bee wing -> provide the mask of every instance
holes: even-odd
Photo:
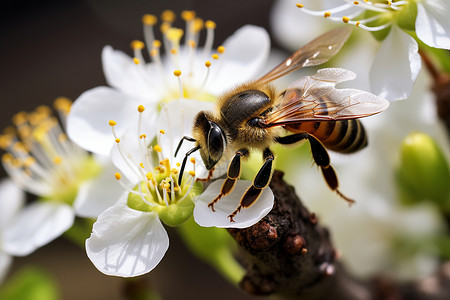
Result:
[[[357,76],[352,72],[348,70],[337,68],[327,68],[319,70],[314,76],[305,76],[291,84],[287,89],[281,100],[275,104],[275,109],[267,116],[266,121],[267,126],[278,126],[290,123],[295,123],[307,121],[323,121],[352,119],[364,117],[378,113],[384,110],[389,106],[389,102],[383,98],[367,92],[355,89],[338,89],[334,86],[341,82],[354,79]]]
[[[256,81],[261,84],[266,84],[295,70],[304,67],[318,65],[324,63],[333,57],[339,51],[350,35],[352,30],[350,27],[341,27],[328,32],[320,36],[303,47],[289,57],[273,69]]]

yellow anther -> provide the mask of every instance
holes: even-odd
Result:
[[[114,175],[116,179],[116,180],[120,180],[121,178],[121,174],[117,172],[114,174]]]
[[[68,113],[69,113],[72,103],[72,101],[65,97],[60,97],[56,98],[53,104],[54,108],[67,114]]]
[[[141,166],[139,167],[144,168],[144,163],[143,164],[142,162],[138,164]]]
[[[138,108],[138,112],[141,113],[145,111],[145,107],[143,105],[139,105]]]
[[[157,40],[154,40],[152,43],[152,47],[155,48],[160,48],[161,46],[161,41]]]
[[[155,25],[157,22],[157,17],[155,15],[149,14],[145,14],[142,18],[142,22],[146,25]]]
[[[175,70],[173,74],[177,77],[181,76],[181,71],[179,70]]]
[[[144,134],[142,134],[138,137],[141,139],[145,139],[146,137],[146,135]]]
[[[344,16],[342,19],[344,23],[348,23],[350,20],[348,17]]]
[[[145,45],[142,41],[138,40],[133,40],[131,43],[131,48],[133,49],[142,50],[145,46]]]
[[[174,48],[173,47],[170,51],[170,53],[175,55],[176,53],[177,55],[177,50]]]
[[[41,105],[39,106],[35,109],[35,113],[36,112],[40,114],[47,116],[51,115],[52,111],[51,111],[50,107],[49,107],[45,105]]]
[[[209,20],[205,22],[205,27],[208,29],[215,29],[216,27],[216,23],[213,21]]]
[[[354,1],[354,4],[357,5],[359,4],[359,1]]]
[[[12,121],[15,126],[20,125],[26,122],[27,120],[27,116],[26,112],[19,112],[12,117]]]
[[[211,62],[210,61],[207,61],[206,60],[205,65],[208,69],[211,65]]]
[[[109,123],[110,126],[114,126],[118,124],[113,120],[110,120]]]
[[[155,151],[160,153],[161,151],[162,153],[162,149],[161,146],[159,146],[158,144],[154,146],[153,149]]]
[[[225,52],[225,47],[224,46],[220,46],[217,48],[217,52],[222,54],[223,53]]]
[[[171,173],[175,175],[178,174],[178,170],[175,168],[174,167],[171,171]]]
[[[195,177],[195,171],[191,170],[190,172],[189,170],[189,175],[192,175],[190,176]]]
[[[195,164],[196,162],[195,158],[191,157],[193,158],[190,159],[191,163]]]
[[[358,28],[360,24],[359,20],[358,23],[357,21],[355,25],[356,25]]]
[[[160,173],[164,173],[165,171],[166,170],[162,167],[161,167],[158,169]]]
[[[162,128],[159,132],[161,134],[165,134],[165,132]]]
[[[188,44],[190,47],[195,48],[196,46],[196,45],[195,41],[191,40],[190,41],[189,39]]]
[[[35,163],[36,161],[36,159],[34,157],[30,156],[28,156],[24,161],[24,167],[29,167]]]
[[[195,32],[196,33],[203,29],[204,25],[204,21],[200,18],[195,18],[192,29],[194,33]]]
[[[175,42],[179,42],[184,33],[184,32],[182,29],[178,28],[171,28],[167,31],[166,35],[169,40]]]
[[[161,15],[161,18],[163,22],[170,22],[170,23],[174,22],[176,17],[175,13],[171,10],[164,10]]]
[[[154,57],[158,55],[158,50],[156,49],[152,49],[150,52],[151,57]]]
[[[140,60],[138,58],[134,57],[133,60],[133,61],[137,66],[140,62]]]
[[[160,29],[163,34],[164,34],[171,28],[171,24],[167,22],[165,22],[161,24]]]
[[[150,172],[149,171],[146,175],[147,180],[152,180],[153,178],[153,174]]]
[[[62,158],[58,156],[53,158],[53,162],[58,165],[62,163]]]
[[[188,10],[184,10],[183,12],[182,10],[181,17],[187,22],[193,20],[195,18],[196,14],[194,11]]]
[[[303,8],[304,5],[299,3],[298,3],[295,5],[299,8]]]
[[[169,188],[170,190],[170,184],[169,183],[165,183],[163,186],[163,188],[168,190]]]
[[[6,153],[2,155],[2,161],[5,163],[9,163],[7,164],[13,163],[11,162],[15,159],[14,158],[10,153]]]
[[[329,12],[325,12],[324,14],[324,18],[327,18],[331,16],[331,13]]]
[[[180,167],[181,165],[178,161],[176,164],[177,167]]]
[[[219,60],[219,56],[217,54],[213,54],[212,57],[212,58],[217,60],[218,58]]]
[[[118,138],[116,139],[115,140],[116,143],[120,143],[120,138]]]
[[[178,192],[180,190],[179,187],[175,187],[172,189],[176,192]]]
[[[164,165],[164,161],[162,159],[160,162],[159,160],[159,164],[163,166]]]
[[[62,143],[66,141],[67,141],[68,138],[66,134],[62,133],[58,136],[58,141]]]
[[[391,1],[387,1],[388,5],[390,5],[391,7],[392,3]]]

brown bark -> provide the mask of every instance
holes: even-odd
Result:
[[[320,225],[315,215],[307,210],[296,195],[293,187],[283,182],[283,172],[275,171],[270,185],[275,197],[275,203],[271,212],[258,223],[248,228],[242,229],[229,229],[230,234],[234,237],[240,247],[243,265],[246,269],[246,274],[240,284],[241,288],[250,294],[265,295],[276,294],[288,298],[303,299],[364,300],[387,299],[391,300],[404,299],[450,299],[450,263],[442,265],[440,272],[436,276],[419,281],[406,284],[402,284],[382,278],[375,279],[365,282],[359,281],[349,275],[337,261],[336,250],[333,248],[328,230]]]

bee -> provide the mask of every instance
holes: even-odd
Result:
[[[241,160],[249,157],[251,150],[258,150],[262,152],[264,163],[254,178],[253,182],[242,197],[238,206],[228,217],[231,223],[241,209],[252,206],[270,182],[274,157],[270,147],[274,142],[285,145],[292,144],[305,140],[309,141],[314,162],[320,167],[327,185],[351,205],[354,201],[340,192],[336,173],[331,165],[327,149],[343,153],[352,153],[360,150],[368,144],[364,128],[358,119],[381,112],[389,106],[389,101],[370,93],[354,89],[336,89],[335,85],[343,81],[354,79],[356,74],[347,70],[334,68],[322,69],[312,76],[305,76],[290,84],[285,91],[278,93],[271,82],[299,68],[318,65],[327,61],[337,53],[351,34],[351,28],[338,28],[320,36],[300,49],[259,79],[245,83],[227,92],[218,98],[217,110],[212,112],[202,111],[196,115],[193,127],[193,137],[183,136],[178,146],[176,153],[184,140],[195,142],[195,146],[185,154],[179,178],[180,183],[188,156],[199,149],[203,161],[211,176],[214,166],[223,160],[231,158],[227,170],[227,177],[222,186],[220,194],[207,205],[214,211],[214,204],[232,191],[241,174]]]

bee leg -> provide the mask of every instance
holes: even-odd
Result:
[[[220,194],[212,201],[208,205],[214,212],[214,204],[218,202],[222,197],[230,193],[233,189],[237,179],[239,178],[241,171],[241,157],[250,155],[248,149],[241,149],[236,152],[228,167],[227,174],[227,178],[224,182],[222,186]]]
[[[312,135],[311,135],[306,132],[302,132],[304,133],[300,133],[282,137],[278,137],[276,141],[281,144],[292,144],[300,141],[304,139],[308,139],[310,143],[311,150],[315,163],[320,166],[324,177],[330,189],[334,191],[351,205],[356,201],[349,198],[344,195],[339,191],[338,186],[339,186],[337,177],[336,173],[333,168],[330,164],[330,159],[328,153],[326,149],[320,141]]]
[[[206,178],[197,178],[196,181],[205,182],[206,182],[210,181],[213,175],[214,170],[214,166],[210,171],[209,169],[209,172]]]
[[[263,153],[263,157],[265,161],[263,165],[258,172],[253,181],[252,186],[248,188],[244,195],[242,197],[238,206],[236,210],[231,213],[227,218],[230,218],[230,222],[234,222],[234,218],[241,209],[248,207],[255,203],[260,196],[264,188],[269,184],[272,173],[272,167],[274,156],[270,149],[266,148]]]
[[[315,163],[320,166],[324,177],[330,189],[334,191],[351,205],[356,201],[349,198],[344,195],[340,192],[338,188],[339,184],[338,183],[338,179],[333,167],[330,164],[330,159],[326,149],[320,141],[312,135],[308,134],[308,140],[309,140],[312,153]]]

